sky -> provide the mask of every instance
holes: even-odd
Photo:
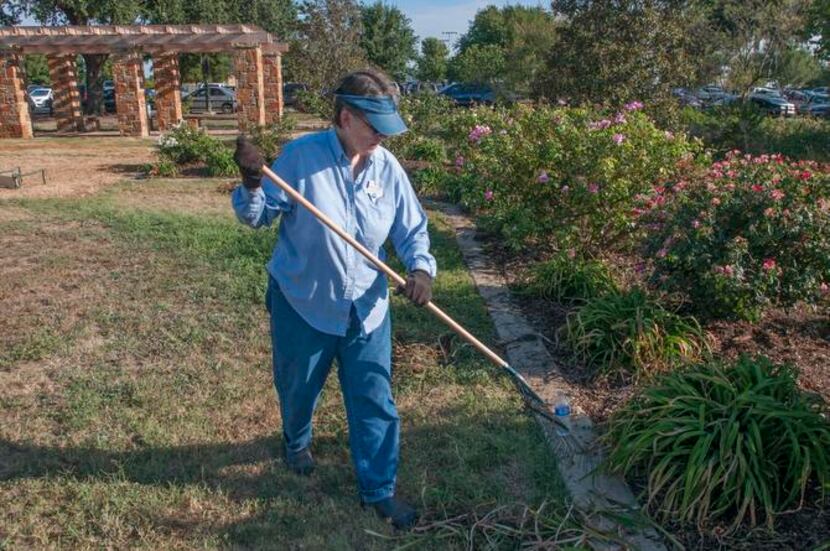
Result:
[[[428,37],[435,37],[441,39],[449,39],[454,43],[460,35],[466,32],[477,11],[489,5],[503,6],[510,5],[541,6],[549,10],[550,6],[550,1],[530,0],[462,0],[458,1],[446,0],[384,0],[387,4],[398,7],[410,20],[416,35],[421,39]],[[35,25],[34,21],[27,19],[22,24]],[[448,35],[443,33],[458,33]]]
[[[546,9],[550,9],[550,2],[537,0],[463,0],[459,1],[443,0],[383,0],[388,4],[398,7],[410,20],[416,35],[421,39],[432,37],[443,39],[451,38],[453,43],[462,34],[466,32],[476,12],[490,5],[502,6],[511,5],[540,6]],[[459,33],[454,35],[444,35],[445,31]]]

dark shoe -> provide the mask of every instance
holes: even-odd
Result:
[[[412,528],[418,520],[418,513],[414,508],[405,502],[394,497],[390,497],[380,501],[371,503],[360,502],[363,509],[371,507],[380,518],[392,524],[395,528],[404,530]]]
[[[285,461],[288,468],[297,475],[305,476],[309,476],[314,469],[315,464],[309,448],[306,448],[297,452],[290,452],[286,451],[285,456]]]

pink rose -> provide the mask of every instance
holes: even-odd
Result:
[[[768,207],[763,211],[764,216],[769,218],[774,216],[775,212],[775,211],[772,207]]]
[[[626,138],[624,134],[616,133],[618,134],[614,134],[613,138],[612,138],[614,142],[618,145],[621,145]]]
[[[569,191],[569,186],[567,185],[565,185],[561,187],[560,191],[563,193],[568,193]]]
[[[590,183],[587,188],[590,193],[594,194],[598,193],[599,189],[599,188],[598,184],[594,183]]]
[[[545,170],[542,170],[537,179],[538,183],[547,183],[549,180],[549,176]]]
[[[763,262],[762,266],[765,271],[771,271],[776,269],[776,262],[773,258],[768,258],[763,261]]]
[[[786,195],[783,191],[776,189],[770,193],[771,198],[774,200],[778,201],[782,200],[785,196]]]
[[[492,200],[494,196],[494,192],[491,190],[489,189],[484,192],[484,198],[486,201],[490,201]]]
[[[455,166],[458,168],[462,168],[464,164],[465,160],[463,156],[462,155],[458,155],[455,160]]]
[[[713,206],[717,206],[721,204],[721,200],[719,198],[715,197],[711,199],[711,205]]]

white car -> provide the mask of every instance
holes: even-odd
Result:
[[[30,109],[33,113],[51,113],[53,101],[53,93],[52,88],[40,87],[33,89],[27,93],[27,97]]]

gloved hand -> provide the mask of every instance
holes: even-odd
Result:
[[[261,153],[255,145],[249,141],[245,135],[241,134],[237,139],[234,160],[239,167],[244,186],[250,190],[254,190],[260,186],[263,174],[261,168],[264,163],[264,159]]]
[[[432,278],[428,273],[422,270],[415,270],[408,275],[405,287],[400,287],[399,291],[418,306],[423,306],[431,300],[432,296]]]

